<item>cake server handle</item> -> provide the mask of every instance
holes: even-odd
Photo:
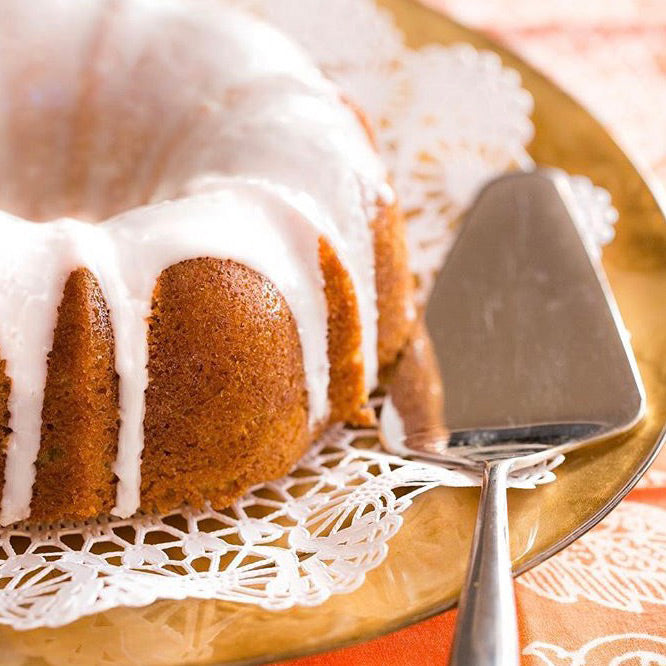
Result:
[[[507,481],[511,463],[505,460],[486,463],[468,571],[460,599],[455,634],[450,662],[450,666],[517,666],[519,662],[518,631],[508,535]]]

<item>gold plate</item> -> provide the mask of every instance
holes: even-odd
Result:
[[[528,149],[537,163],[558,166],[574,174],[583,174],[610,191],[620,215],[616,239],[604,253],[604,265],[632,340],[647,392],[648,414],[644,424],[627,439],[573,453],[558,471],[558,482],[532,491],[511,491],[509,500],[514,568],[521,573],[546,558],[591,527],[618,503],[656,455],[660,430],[666,419],[666,377],[663,371],[666,346],[666,226],[663,213],[644,179],[597,121],[557,87],[513,55],[483,37],[410,0],[379,0],[379,4],[392,11],[410,46],[463,41],[499,53],[505,64],[518,70],[535,100],[535,139]],[[391,541],[387,561],[368,575],[365,584],[354,593],[334,597],[318,607],[271,613],[252,606],[201,600],[161,601],[144,608],[118,608],[59,628],[20,632],[0,628],[0,664],[89,666],[94,663],[159,665],[268,661],[337,647],[389,632],[453,606],[460,587],[469,548],[478,492],[472,489],[440,489],[420,496],[405,515],[405,525]]]

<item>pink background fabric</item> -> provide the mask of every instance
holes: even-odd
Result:
[[[579,100],[607,126],[630,156],[641,165],[650,167],[659,178],[662,185],[666,185],[666,2],[659,0],[428,0],[427,4],[444,11],[468,25],[483,31],[507,45],[545,73]]]
[[[666,450],[634,491],[600,525],[557,556],[516,580],[516,585],[523,665],[532,666],[570,666],[620,664],[666,665]],[[666,0],[426,0],[432,6],[506,44],[572,94],[607,126],[618,142],[658,189],[666,187]],[[289,663],[300,666],[390,666],[414,666],[445,663],[451,645],[455,610],[408,629],[352,648]]]

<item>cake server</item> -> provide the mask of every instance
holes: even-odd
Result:
[[[403,420],[398,442],[393,435],[387,446],[404,454],[477,470],[483,474],[482,490],[467,577],[461,596],[451,663],[457,666],[509,666],[519,663],[517,629],[509,547],[506,490],[509,475],[573,449],[626,432],[641,420],[645,407],[644,392],[627,333],[598,261],[592,258],[579,231],[580,212],[567,177],[553,170],[505,175],[484,188],[467,215],[459,235],[436,282],[426,313],[426,323],[439,365],[445,396],[440,424],[410,423],[408,404],[397,380],[387,391]]]

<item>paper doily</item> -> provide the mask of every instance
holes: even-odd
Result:
[[[317,605],[334,594],[352,591],[363,583],[365,574],[384,560],[390,539],[402,525],[402,513],[417,495],[439,485],[461,486],[478,482],[467,474],[388,455],[379,449],[375,431],[349,431],[340,426],[324,435],[286,478],[257,486],[226,511],[184,509],[167,516],[145,515],[126,520],[110,519],[43,529],[0,529],[0,623],[20,629],[63,625],[80,617],[121,605],[139,606],[161,599],[212,598],[260,605],[268,609],[284,609],[296,604]],[[304,45],[325,71],[368,113],[376,128],[378,144],[391,171],[407,217],[411,256],[424,299],[432,273],[441,263],[453,239],[455,222],[485,180],[511,167],[532,164],[524,148],[533,131],[529,119],[531,101],[515,72],[502,67],[497,57],[465,45],[408,50],[389,16],[366,0],[231,0],[263,15]],[[596,248],[612,239],[615,216],[607,194],[582,177],[571,182],[586,211],[585,233]],[[546,465],[512,481],[514,486],[527,487],[552,480],[553,474]]]
[[[3,530],[0,545],[5,554],[0,569],[0,621],[22,629],[65,624],[83,615],[122,605],[145,605],[159,598],[199,597],[258,604],[274,611],[298,604],[317,605],[334,593],[351,592],[363,582],[365,573],[379,564],[386,555],[388,541],[402,525],[401,514],[418,494],[438,485],[467,486],[475,481],[463,473],[387,455],[378,448],[375,430],[351,432],[338,426],[319,439],[288,477],[257,486],[226,511],[185,509],[168,515],[101,520],[85,525],[69,524],[50,530],[18,529]],[[527,488],[554,478],[545,465],[540,470],[514,480],[516,486]]]

